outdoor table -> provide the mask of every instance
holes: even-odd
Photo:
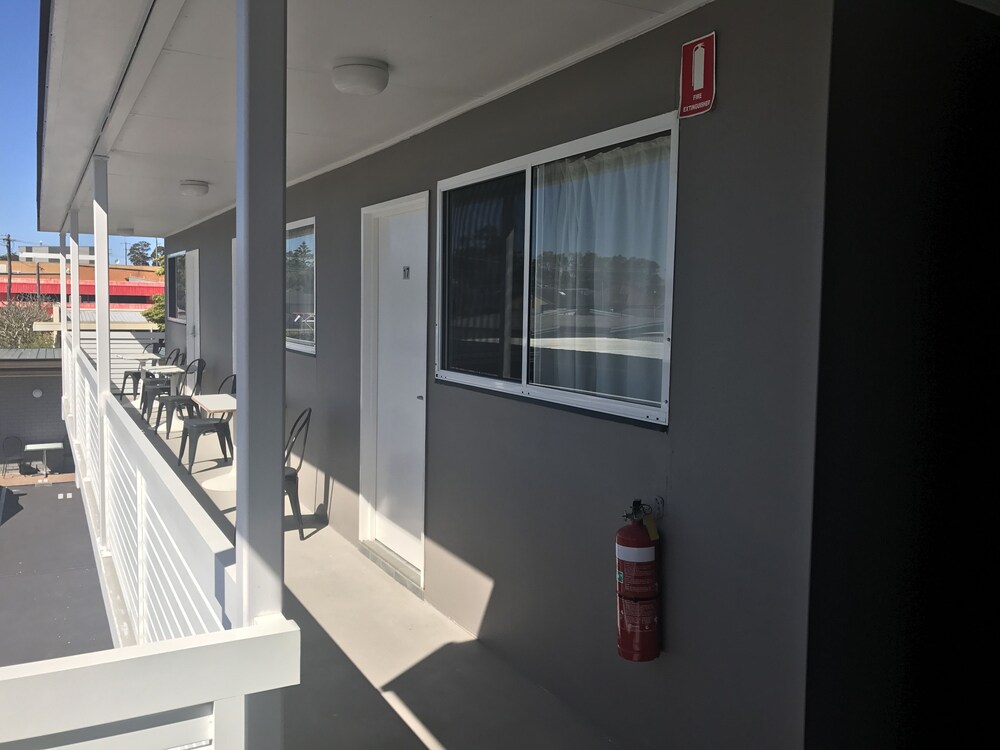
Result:
[[[204,394],[192,396],[192,400],[209,415],[220,417],[231,412],[234,416],[237,410],[237,400],[235,396],[225,393],[220,394]],[[234,452],[229,470],[208,479],[201,485],[207,490],[234,492],[236,488],[236,460]],[[235,442],[235,429],[232,427],[234,440]]]
[[[171,379],[171,394],[176,395],[179,391],[177,384],[178,378],[186,372],[186,368],[175,365],[156,365],[146,368],[146,372],[157,375],[168,375]]]
[[[29,444],[24,446],[24,452],[35,451],[41,451],[43,455],[44,477],[49,477],[49,471],[47,461],[47,450],[61,450],[65,447],[62,442],[51,442],[49,443],[45,443]]]
[[[227,413],[235,413],[237,409],[237,399],[231,394],[224,393],[222,394],[203,394],[191,397],[207,414],[218,414],[223,415]]]
[[[141,352],[121,357],[124,359],[131,359],[139,363],[140,378],[145,370],[146,364],[163,359],[162,355],[151,352]]]
[[[126,355],[118,354],[114,355],[114,359],[125,360],[130,360],[138,363],[139,382],[141,383],[144,377],[147,363],[155,362],[163,359],[163,355],[158,354],[146,351],[142,351]]]

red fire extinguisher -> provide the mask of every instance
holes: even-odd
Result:
[[[618,654],[628,661],[649,661],[658,657],[660,649],[659,614],[659,593],[656,552],[659,535],[648,506],[644,506],[641,500],[635,500],[630,511],[622,516],[629,522],[617,531],[616,539],[618,626]]]

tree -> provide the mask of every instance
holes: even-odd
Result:
[[[153,250],[150,257],[150,264],[159,268],[162,269],[165,261],[165,253],[163,245],[157,245]]]
[[[32,295],[13,299],[0,306],[0,348],[39,348],[52,346],[52,338],[49,333],[33,331],[33,323],[50,320],[49,304],[41,297]]]
[[[304,239],[295,249],[286,252],[286,282],[288,290],[305,291],[311,292],[313,287],[313,270],[315,258],[312,249]]]
[[[151,247],[148,241],[142,240],[131,245],[127,251],[127,260],[130,265],[139,266],[146,266],[150,265],[150,259]]]
[[[152,297],[153,302],[151,306],[142,312],[143,317],[148,321],[157,325],[159,331],[163,331],[165,327],[165,295],[159,294]]]

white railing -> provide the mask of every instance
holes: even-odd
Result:
[[[130,413],[107,391],[101,397],[94,365],[80,348],[64,349],[70,380],[63,384],[73,411],[66,419],[90,531],[101,557],[99,567],[118,642],[128,633],[134,644],[106,651],[0,668],[0,750],[31,747],[158,748],[244,748],[244,696],[299,683],[299,628],[278,613],[243,627],[232,627],[241,610],[234,547],[213,522],[167,460],[154,447]]]
[[[83,457],[83,492],[93,533],[113,568],[128,620],[117,624],[119,632],[133,632],[137,642],[150,642],[223,630],[237,604],[232,568],[235,561],[235,548],[210,518],[167,460],[155,448],[127,410],[111,394],[106,395],[101,416],[95,368],[81,351],[76,356],[81,422],[73,449]]]
[[[110,382],[117,386],[121,385],[124,371],[137,370],[137,362],[130,358],[132,354],[141,352],[146,345],[163,340],[165,335],[161,332],[133,331],[119,331],[115,330],[110,332],[109,339],[111,356],[110,363]],[[96,361],[97,353],[97,340],[96,331],[86,330],[81,333],[80,340],[80,346],[87,354],[91,361]]]
[[[0,668],[0,749],[47,748],[98,748],[140,750],[212,747],[221,750],[244,747],[244,696],[299,683],[300,633],[294,624],[277,615],[246,628]]]
[[[61,356],[61,368],[62,384],[73,383],[72,367],[73,361],[73,341],[72,336],[68,331],[63,333],[61,340],[60,352]],[[70,393],[64,386],[61,402],[61,413],[64,421],[67,421],[67,416],[72,412]]]
[[[222,630],[226,621],[226,568],[235,562],[235,548],[206,514],[199,503],[115,398],[107,399],[105,475],[108,548],[113,556],[126,603],[140,641],[154,641]]]
[[[78,350],[75,357],[76,367],[76,401],[77,415],[75,442],[72,447],[76,463],[82,467],[83,482],[81,487],[88,512],[88,518],[93,522],[99,520],[100,506],[101,478],[99,448],[101,444],[100,435],[100,424],[97,411],[97,378],[93,365],[82,351]],[[96,530],[100,528],[99,524],[94,524],[95,534],[99,542],[103,542]]]

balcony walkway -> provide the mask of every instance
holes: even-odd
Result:
[[[302,636],[302,684],[285,690],[285,749],[290,750],[335,746],[349,748],[473,748],[484,750],[518,748],[606,748],[618,746],[540,686],[523,677],[453,622],[389,577],[343,537],[318,523],[306,530],[306,540],[300,541],[287,501],[285,509],[285,616],[299,624]],[[230,465],[222,463],[217,440],[210,435],[201,440],[192,476],[183,468],[179,473],[222,530],[233,539],[235,518],[235,486]],[[175,421],[171,440],[146,429],[158,449],[175,464],[182,423]],[[206,482],[213,490],[201,489]]]
[[[73,483],[0,486],[0,667],[112,648],[112,639],[81,495]]]

